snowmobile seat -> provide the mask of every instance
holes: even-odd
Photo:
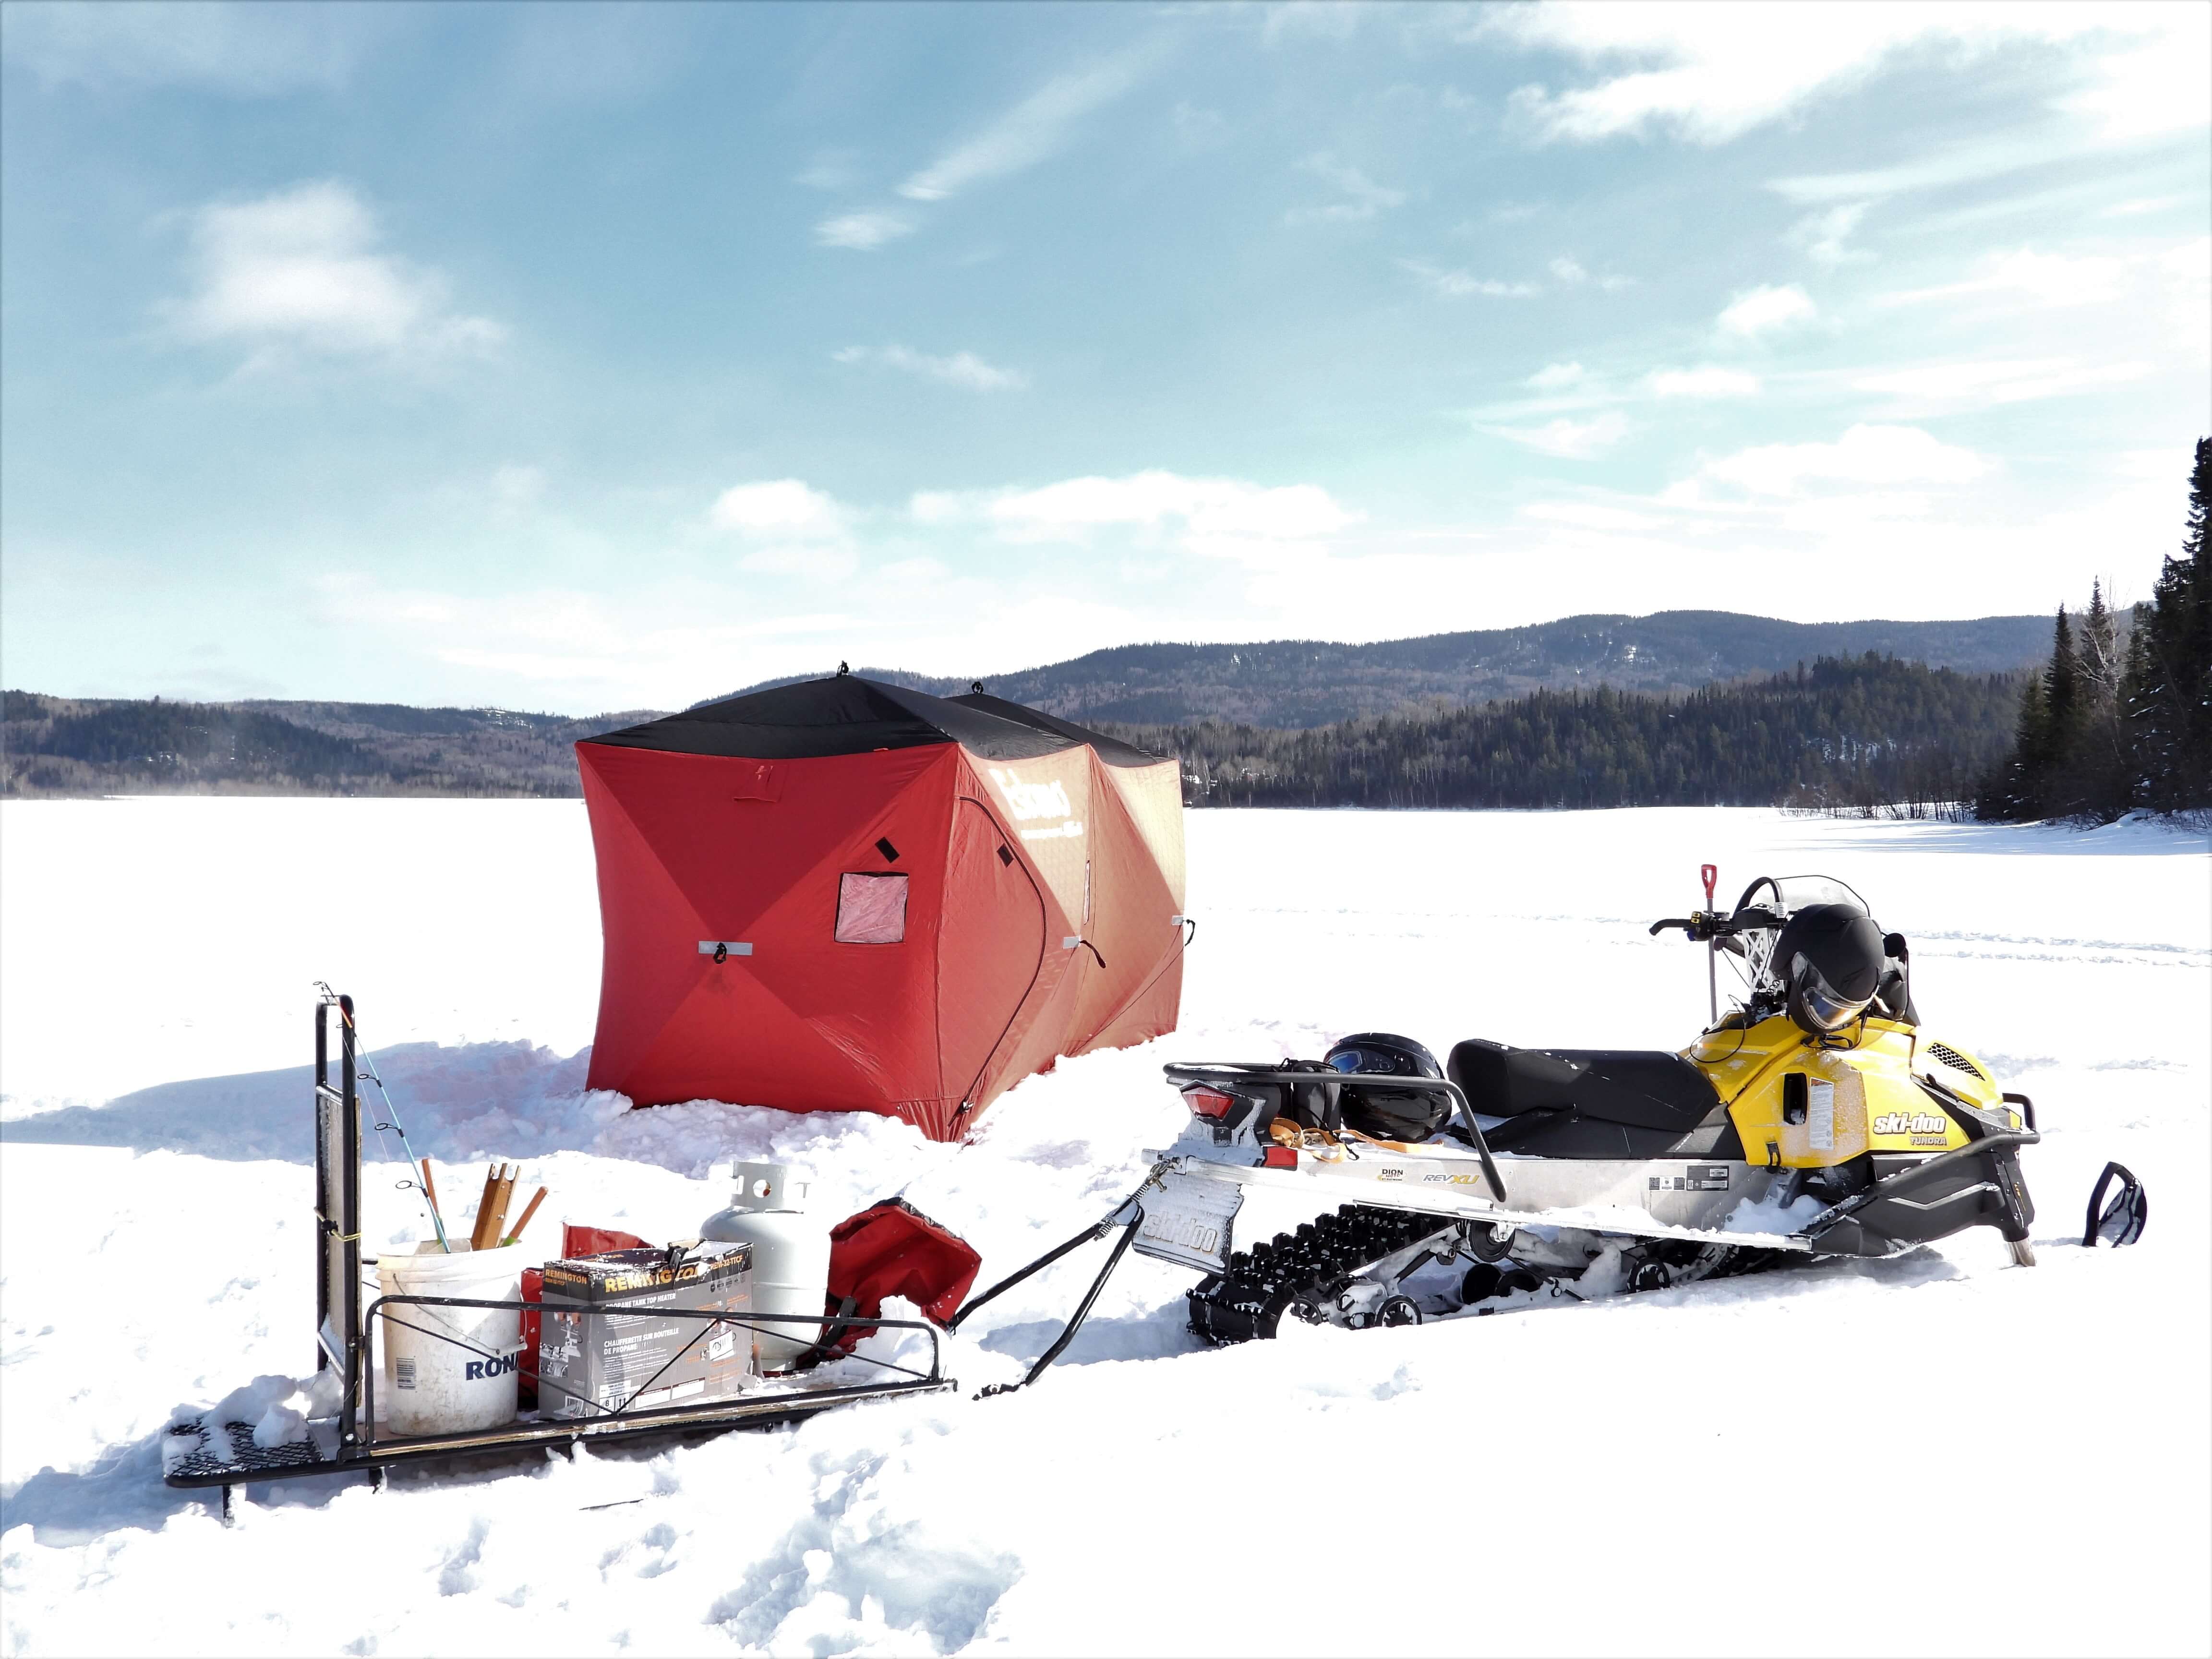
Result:
[[[1569,1158],[1643,1158],[1670,1156],[1742,1158],[1741,1145],[1722,1101],[1705,1074],[1681,1055],[1666,1051],[1527,1050],[1474,1038],[1455,1046],[1446,1070],[1478,1114],[1506,1121],[1485,1134],[1493,1150]]]

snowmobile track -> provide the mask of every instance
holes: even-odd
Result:
[[[1455,1232],[1457,1223],[1439,1224],[1438,1217],[1351,1204],[1230,1257],[1226,1273],[1209,1276],[1188,1294],[1191,1329],[1216,1346],[1276,1336],[1285,1314],[1321,1323],[1328,1305],[1361,1270],[1437,1232]]]
[[[1372,1206],[1347,1205],[1229,1258],[1226,1273],[1209,1276],[1188,1294],[1190,1329],[1215,1346],[1276,1337],[1286,1316],[1311,1323],[1329,1322],[1331,1305],[1365,1270],[1430,1238],[1437,1241],[1438,1258],[1465,1252],[1460,1224],[1430,1215]],[[1724,1245],[1704,1246],[1677,1240],[1652,1240],[1626,1250],[1627,1291],[1641,1291],[1753,1273],[1778,1263],[1783,1252]],[[1571,1283],[1550,1272],[1537,1273],[1500,1255],[1492,1263],[1482,1251],[1468,1272],[1461,1296],[1465,1305],[1552,1281],[1568,1295]],[[1393,1292],[1377,1309],[1376,1323],[1416,1322],[1419,1314],[1393,1313],[1407,1298]]]

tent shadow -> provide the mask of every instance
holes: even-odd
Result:
[[[407,1043],[374,1052],[374,1063],[389,1085],[416,1153],[443,1158],[465,1158],[494,1143],[526,1156],[586,1146],[603,1127],[603,1115],[586,1109],[583,1092],[591,1049],[564,1057],[524,1041],[465,1044]],[[313,1162],[312,1066],[303,1066],[168,1082],[121,1096],[102,1107],[74,1106],[0,1122],[0,1142],[125,1147],[137,1152],[168,1151],[233,1161]],[[384,1103],[373,1086],[362,1087],[365,1132],[382,1119]]]

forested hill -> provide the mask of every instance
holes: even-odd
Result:
[[[419,708],[399,705],[301,702],[202,704],[169,701],[64,699],[9,690],[0,728],[0,793],[10,796],[165,793],[495,796],[573,796],[580,793],[571,744],[579,738],[653,717],[650,711],[630,711],[584,719],[496,709]]]
[[[1666,695],[1734,680],[1791,671],[1821,657],[1859,657],[1869,651],[1968,674],[2012,672],[2048,651],[2049,618],[2006,616],[1943,622],[1869,621],[1809,624],[1723,611],[1680,611],[1640,617],[1586,615],[1523,628],[1450,633],[1361,645],[1299,641],[1238,644],[1150,644],[1116,647],[1049,665],[987,678],[990,692],[1082,723],[1181,725],[1204,720],[1280,728],[1316,727],[1352,718],[1493,702],[1535,691],[1605,686]],[[862,667],[868,676],[943,696],[968,690],[969,679]]]
[[[1869,654],[1670,697],[1599,687],[1297,730],[1220,722],[1173,726],[1102,723],[1109,732],[1182,760],[1193,805],[1572,806],[1703,803],[1852,805],[1968,799],[2009,738],[2022,676],[1962,674]],[[502,711],[330,703],[228,705],[59,699],[9,690],[0,740],[0,793],[18,796],[167,793],[573,796],[580,793],[572,743],[648,716],[641,710],[581,720]]]
[[[1960,674],[1868,653],[1856,659],[1827,659],[1763,681],[1709,688],[1673,700],[1612,690],[1552,691],[1430,715],[1351,720],[1321,729],[1288,732],[1213,722],[1186,726],[1114,725],[1104,729],[1140,746],[1180,756],[1193,805],[1569,808],[1664,805],[1776,805],[1841,808],[1966,801],[2006,749],[2025,674]]]

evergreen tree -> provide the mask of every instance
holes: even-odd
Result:
[[[2132,765],[2142,804],[2161,811],[2212,808],[2212,548],[2208,548],[2208,519],[2212,517],[2212,439],[2199,439],[2196,447],[2182,555],[2166,559],[2137,633],[2141,648],[2135,653],[2123,696],[2130,730]]]
[[[2123,714],[2124,665],[2115,622],[2101,592],[2101,581],[2094,581],[2090,605],[2083,618],[2076,654],[2075,708],[2072,745],[2062,761],[2063,790],[2072,813],[2106,823],[2125,813],[2133,804],[2129,748]]]
[[[2044,675],[2030,674],[2022,687],[2012,748],[1991,782],[1984,786],[1977,801],[1976,816],[1984,819],[2029,821],[2047,816],[2048,757],[2051,751],[2051,726]]]

